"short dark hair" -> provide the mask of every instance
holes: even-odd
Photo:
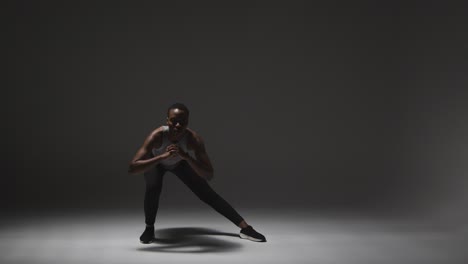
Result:
[[[180,109],[186,112],[187,116],[189,115],[189,109],[182,103],[174,103],[168,107],[167,112],[168,117],[169,115],[170,110],[175,109]]]

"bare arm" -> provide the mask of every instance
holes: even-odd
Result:
[[[143,144],[137,152],[133,159],[131,161],[129,165],[128,172],[133,175],[139,174],[144,172],[148,170],[157,164],[162,160],[168,157],[174,153],[172,152],[166,152],[160,155],[153,157],[151,151],[151,150],[155,143],[159,141],[161,137],[160,129],[157,129],[151,133],[146,139]]]

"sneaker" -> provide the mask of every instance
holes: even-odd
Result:
[[[266,242],[266,237],[261,234],[255,231],[252,227],[253,226],[249,226],[245,228],[242,228],[239,235],[241,239],[246,239],[257,242]]]
[[[146,226],[145,230],[140,237],[140,242],[144,244],[148,244],[154,241],[155,237],[154,236],[154,226]]]

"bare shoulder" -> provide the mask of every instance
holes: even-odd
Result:
[[[162,133],[164,130],[164,126],[160,126],[158,127],[155,129],[154,129],[152,133],[154,133],[154,134],[159,136],[163,134]]]
[[[187,141],[189,148],[193,149],[202,148],[203,148],[204,144],[203,138],[198,133],[191,129],[187,128],[188,136],[188,141]]]
[[[155,129],[151,132],[146,140],[148,147],[153,148],[157,148],[161,145],[163,130],[164,132],[164,128],[165,127],[161,126]]]

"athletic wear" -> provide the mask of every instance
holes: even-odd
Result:
[[[157,148],[153,148],[152,151],[153,155],[156,156],[160,155],[166,152],[166,149],[168,145],[174,144],[178,145],[182,150],[188,153],[193,157],[194,156],[190,153],[193,151],[189,151],[187,147],[187,137],[188,131],[185,131],[185,133],[183,137],[176,143],[170,141],[168,137],[169,131],[169,127],[167,126],[163,126],[162,143],[160,147],[156,149]],[[177,155],[170,157],[160,161],[159,164],[163,166],[164,168],[169,169],[173,169],[182,159]]]
[[[145,230],[144,231],[140,237],[140,242],[146,244],[153,242],[154,238],[154,226],[146,226]]]
[[[228,203],[211,188],[207,181],[199,176],[185,160],[183,160],[178,156],[174,156],[163,160],[151,169],[145,172],[144,176],[146,184],[146,188],[144,202],[145,222],[148,226],[140,238],[141,243],[151,243],[154,239],[154,225],[159,205],[159,199],[163,183],[163,177],[166,171],[172,172],[201,200],[209,205],[219,213],[224,216],[237,226],[244,220],[232,206]],[[250,226],[241,230],[240,237],[254,241],[262,242],[266,241],[265,237],[257,232]],[[155,156],[163,154],[168,146],[175,143],[171,142],[168,137],[169,129],[168,125],[163,127],[162,145],[158,148],[153,148],[152,152]],[[187,146],[187,132],[176,144],[184,151],[193,157]]]
[[[261,234],[255,231],[252,227],[253,226],[248,226],[248,227],[241,229],[240,234],[239,233],[240,238],[246,239],[257,242],[266,242],[266,238]]]
[[[196,173],[185,160],[181,160],[173,169],[169,170],[159,164],[144,173],[146,184],[146,189],[144,202],[145,222],[149,226],[154,225],[159,205],[159,199],[162,188],[163,181],[163,177],[166,171],[169,171],[173,173],[201,200],[209,205],[219,213],[226,217],[233,223],[238,226],[243,220],[243,219],[230,204],[229,204],[211,188],[207,181],[196,174]]]

